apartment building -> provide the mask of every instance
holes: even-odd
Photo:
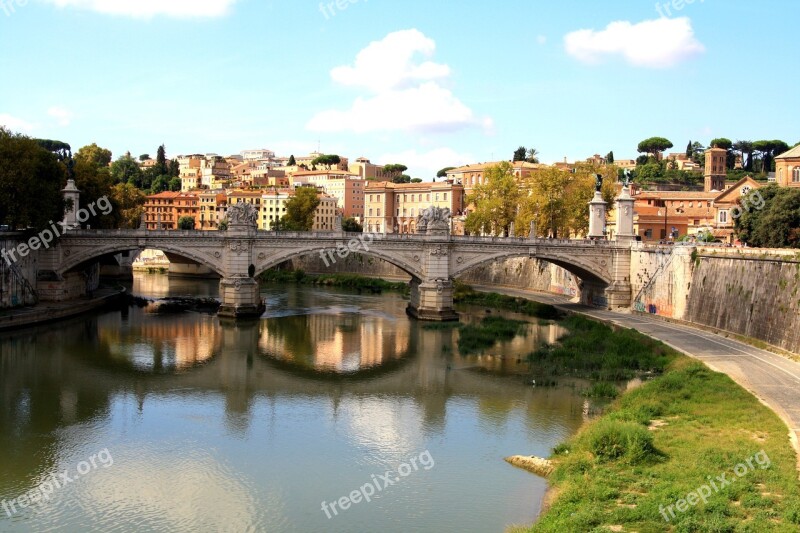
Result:
[[[415,234],[417,218],[424,209],[433,206],[450,209],[454,217],[459,217],[464,211],[465,188],[461,185],[449,182],[400,184],[369,181],[365,188],[365,206],[364,227],[366,232]],[[453,226],[453,234],[463,234],[463,229]]]
[[[372,164],[368,158],[362,157],[358,157],[354,162],[349,164],[348,170],[352,174],[358,175],[362,180],[388,181],[392,179],[392,177],[384,173],[384,166]]]
[[[775,158],[776,172],[776,179],[779,186],[790,187],[800,187],[800,145],[799,145],[780,155]]]
[[[146,230],[178,230],[178,221],[184,216],[194,217],[196,229],[199,216],[199,200],[196,195],[182,192],[163,192],[158,194],[147,196],[144,208]]]
[[[198,197],[199,211],[198,229],[206,231],[219,230],[219,223],[225,218],[228,204],[228,198],[225,191],[221,190],[205,190],[196,192]]]
[[[312,185],[317,187],[327,194],[336,198],[338,202],[338,207],[344,217],[352,217],[362,222],[364,215],[364,192],[367,181],[362,179],[357,175],[346,171],[326,170],[324,171],[301,171],[294,174],[293,183],[295,187],[299,186]]]
[[[492,162],[468,165],[451,170],[447,174],[447,180],[463,186],[467,195],[471,194],[474,187],[485,183],[485,173],[487,169],[494,167],[502,163],[502,161]],[[534,172],[539,169],[546,168],[547,165],[536,164],[518,161],[516,162],[508,162],[512,165],[514,176],[518,179],[523,179],[528,177]]]
[[[258,229],[268,231],[276,229],[278,223],[286,213],[286,202],[295,195],[292,189],[276,189],[262,194],[261,198]],[[315,212],[314,223],[312,231],[333,231],[338,213],[337,204],[337,199],[328,195],[320,194],[320,203]]]

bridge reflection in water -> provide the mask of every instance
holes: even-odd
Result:
[[[114,456],[115,467],[89,476],[42,511],[10,525],[0,515],[0,530],[24,531],[61,523],[66,530],[127,525],[162,530],[218,529],[299,530],[364,531],[390,516],[386,531],[407,531],[408,505],[417,508],[420,530],[497,530],[508,523],[533,520],[545,482],[507,467],[500,458],[516,453],[549,454],[549,449],[578,428],[583,419],[584,401],[572,389],[536,389],[524,384],[517,359],[558,335],[557,327],[532,325],[529,333],[488,351],[504,357],[459,356],[453,330],[426,330],[403,314],[399,295],[369,296],[301,288],[280,288],[264,293],[271,305],[263,321],[228,326],[209,315],[157,316],[135,308],[0,338],[0,451],[4,466],[0,498],[14,498],[35,486],[43,475],[65,469],[107,446]],[[318,511],[320,499],[340,496],[426,448],[438,462],[436,468],[397,487],[380,502],[343,517],[332,527]],[[484,310],[464,314],[478,321]]]

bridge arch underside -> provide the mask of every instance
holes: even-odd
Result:
[[[607,273],[600,272],[598,268],[590,262],[581,260],[579,256],[568,259],[547,254],[538,254],[532,256],[528,253],[512,252],[493,255],[467,263],[454,270],[452,277],[456,279],[475,269],[493,262],[516,258],[534,259],[553,264],[565,270],[579,279],[580,300],[583,304],[605,306],[605,291],[610,288],[613,282]]]
[[[204,266],[222,278],[223,274],[221,266],[195,252],[172,246],[149,246],[143,247],[120,244],[109,246],[99,247],[64,258],[59,274],[63,275],[71,272],[82,271],[95,263],[106,264],[114,264],[114,256],[121,253],[128,253],[133,254],[148,249],[161,250],[172,263]]]
[[[266,271],[293,259],[305,257],[316,257],[321,261],[323,269],[330,265],[330,274],[343,273],[342,268],[336,266],[343,264],[347,258],[356,254],[384,261],[390,264],[409,276],[413,279],[421,279],[423,275],[419,266],[404,258],[372,248],[361,248],[346,254],[342,258],[337,252],[337,248],[329,246],[309,246],[301,249],[287,250],[270,256],[256,263],[256,278]]]

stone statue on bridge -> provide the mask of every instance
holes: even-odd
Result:
[[[252,204],[244,202],[240,201],[229,206],[227,212],[227,216],[230,225],[249,226],[253,226],[257,227],[259,212],[257,208]]]
[[[417,234],[449,234],[450,230],[450,224],[451,212],[449,208],[444,208],[433,206],[421,211],[417,219]]]

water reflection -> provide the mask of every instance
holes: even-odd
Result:
[[[528,522],[536,516],[545,482],[504,464],[501,457],[518,453],[545,455],[582,423],[583,399],[569,389],[536,389],[519,377],[519,357],[554,333],[545,326],[532,325],[528,334],[492,349],[499,357],[458,355],[455,331],[428,331],[404,315],[405,302],[397,295],[366,296],[337,291],[281,287],[263,292],[270,304],[265,320],[229,326],[208,315],[157,316],[135,308],[0,337],[0,500],[15,498],[34,487],[43,476],[72,466],[105,447],[114,455],[114,466],[62,491],[49,506],[8,519],[0,514],[0,531],[61,530],[243,531],[371,531],[380,523],[385,531],[500,531],[506,524]],[[427,448],[436,460],[436,467],[399,485],[372,503],[329,522],[319,510],[320,501],[337,498]]]

